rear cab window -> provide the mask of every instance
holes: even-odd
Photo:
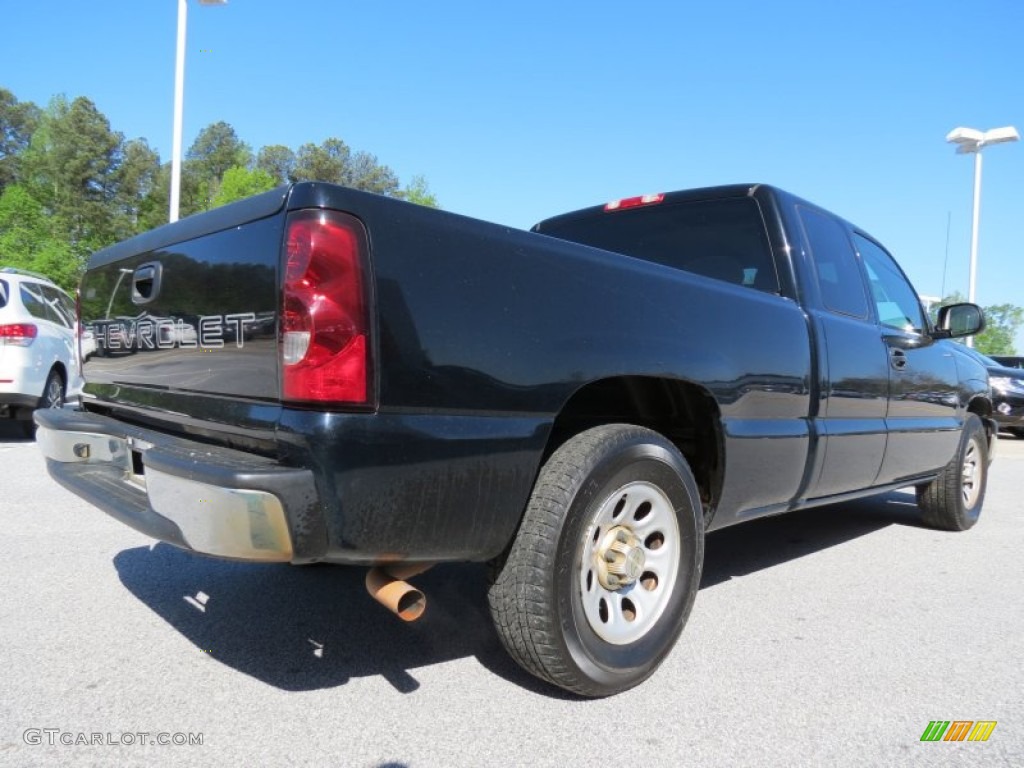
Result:
[[[772,293],[779,292],[779,280],[759,206],[753,198],[743,197],[700,201],[669,202],[636,208],[545,222],[539,231],[543,234],[623,254],[712,278]]]

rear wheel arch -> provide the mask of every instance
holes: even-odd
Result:
[[[685,380],[647,376],[617,376],[592,381],[577,389],[562,406],[552,425],[541,462],[541,466],[563,444],[574,436],[594,427],[610,424],[631,424],[650,429],[662,435],[678,448],[688,463],[697,484],[707,524],[721,496],[724,479],[724,438],[722,433],[720,409],[712,394],[703,387]]]
[[[44,384],[44,388],[40,400],[39,407],[43,408],[58,407],[62,406],[66,397],[68,380],[67,373],[62,363],[57,362],[51,367]],[[53,405],[54,400],[51,390],[50,392],[55,375],[59,384],[59,405]]]
[[[60,376],[66,387],[68,380],[68,376],[67,371],[64,365],[61,361],[56,361],[51,367],[51,372],[56,371]]]

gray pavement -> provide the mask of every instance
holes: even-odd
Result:
[[[34,445],[0,423],[0,517],[6,531],[0,581],[0,766],[60,765],[419,766],[791,766],[1024,765],[1024,567],[1024,440],[1001,440],[981,521],[972,531],[957,535],[920,527],[910,494],[902,493],[747,524],[709,536],[703,585],[682,640],[656,676],[635,690],[602,702],[573,699],[530,678],[507,659],[489,623],[482,566],[443,566],[417,579],[428,595],[428,614],[417,624],[403,625],[373,603],[362,588],[363,571],[325,566],[299,568],[231,563],[196,557],[153,542],[110,519],[50,481]],[[922,743],[919,739],[931,720],[987,720],[999,723],[987,742]],[[202,734],[202,745],[147,744],[162,734]]]

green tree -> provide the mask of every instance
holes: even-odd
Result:
[[[23,174],[26,185],[32,195],[54,219],[59,232],[64,234],[73,252],[82,255],[109,243],[114,239],[113,212],[114,171],[119,161],[123,139],[122,135],[111,130],[108,120],[88,98],[80,97],[69,103],[65,97],[59,95],[51,101],[32,137],[30,146],[23,154]]]
[[[380,164],[376,156],[360,151],[352,155],[342,177],[342,183],[347,186],[365,191],[391,196],[397,196],[400,190],[399,179],[392,169],[387,166]]]
[[[144,138],[126,141],[89,98],[55,95],[43,111],[30,102],[19,102],[12,92],[0,87],[0,215],[0,256],[4,262],[46,273],[65,286],[73,286],[85,257],[91,252],[132,235],[167,223],[171,169]],[[228,122],[219,121],[201,130],[186,155],[181,178],[181,214],[187,215],[293,181],[311,180],[335,183],[436,207],[437,203],[424,178],[417,176],[403,189],[396,173],[371,153],[351,150],[345,142],[332,136],[319,144],[305,143],[296,151],[282,145],[265,146],[256,157]]]
[[[254,162],[250,147],[238,137],[233,127],[224,121],[219,121],[202,129],[186,154],[181,183],[181,214],[184,216],[211,208],[221,179],[227,170],[235,166],[248,167]]]
[[[436,196],[430,191],[429,186],[424,176],[418,175],[413,177],[409,185],[402,190],[399,196],[409,202],[434,208],[440,208]]]
[[[320,144],[306,143],[297,150],[291,176],[292,181],[317,181],[339,184],[360,190],[398,197],[402,196],[399,180],[392,168],[380,163],[376,156],[362,151],[353,152],[342,140],[331,137]]]
[[[319,145],[308,143],[301,145],[297,151],[293,175],[293,181],[316,181],[341,184],[344,180],[351,156],[351,150],[341,139],[329,138]]]
[[[42,111],[32,102],[19,102],[11,91],[0,87],[0,191],[10,184],[17,183],[20,179],[19,167],[20,163],[20,156],[28,147],[33,133],[38,125]]]
[[[121,155],[119,165],[113,173],[114,192],[113,203],[115,214],[115,227],[117,239],[123,239],[141,231],[145,213],[150,209],[151,203],[150,199],[160,178],[161,165],[158,153],[150,147],[145,139],[134,139],[125,143]]]
[[[73,290],[81,273],[83,259],[72,252],[65,238],[59,233],[54,231],[54,220],[48,216],[43,206],[21,185],[8,185],[0,195],[0,251],[5,266],[13,266],[45,274],[66,289]]]
[[[296,162],[296,154],[289,148],[282,145],[269,145],[260,149],[257,155],[256,168],[266,172],[275,180],[276,184],[285,184],[290,182]]]
[[[170,171],[170,163],[164,163],[158,169],[151,186],[139,205],[137,231],[142,232],[147,231],[167,223],[169,219]]]
[[[985,306],[986,327],[983,332],[975,337],[974,347],[980,352],[987,355],[1015,355],[1014,339],[1018,330],[1024,322],[1024,309],[1011,304],[1005,304]]]
[[[222,179],[217,192],[213,200],[213,207],[222,205],[273,189],[277,185],[275,179],[267,172],[258,168],[252,170],[239,166],[227,170]]]

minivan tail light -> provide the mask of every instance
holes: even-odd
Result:
[[[26,347],[30,346],[38,334],[37,326],[33,324],[21,323],[16,324],[6,324],[0,325],[0,344],[11,346]]]
[[[335,211],[311,209],[291,213],[287,218],[282,270],[283,280],[279,345],[282,374],[282,400],[371,406],[372,377],[369,308],[367,294],[366,235],[361,223],[352,216]]]

